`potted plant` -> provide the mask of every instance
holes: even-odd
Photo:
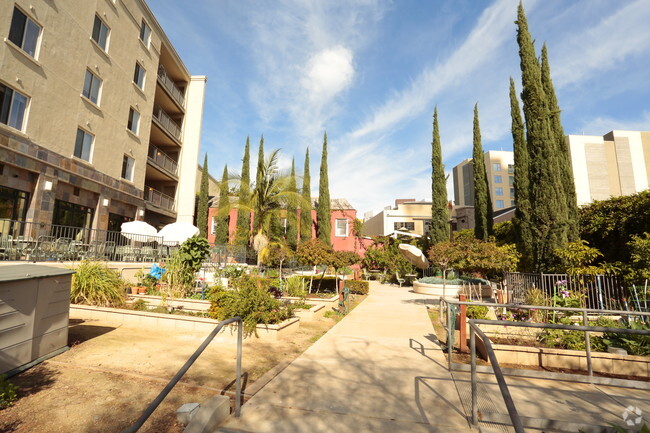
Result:
[[[137,280],[137,285],[135,286],[131,286],[131,294],[145,294],[146,292],[146,287],[144,283],[145,275],[143,269],[140,269],[139,271],[134,274],[136,275],[134,275]]]

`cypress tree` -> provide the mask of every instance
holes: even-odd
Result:
[[[297,199],[296,201],[297,190],[295,170],[295,161],[292,157],[292,162],[291,171],[288,188],[289,196],[287,201],[286,230],[286,238],[287,244],[293,248],[295,248],[297,244]]]
[[[300,217],[300,238],[301,242],[311,239],[313,222],[311,213],[312,209],[310,178],[310,167],[309,148],[307,148],[305,158],[303,179],[302,188],[301,219]]]
[[[319,191],[319,198],[317,208],[317,237],[323,241],[326,245],[331,246],[331,223],[330,200],[328,175],[327,156],[327,135],[325,131],[324,135],[323,148],[320,168]]]
[[[250,239],[250,209],[249,205],[250,199],[250,150],[249,137],[247,137],[242,164],[239,194],[239,204],[237,220],[237,224],[235,240],[235,244],[245,246],[249,245]]]
[[[530,270],[533,238],[530,225],[530,214],[529,181],[528,177],[529,167],[528,152],[524,128],[523,121],[518,100],[516,93],[514,81],[511,76],[510,81],[511,129],[513,139],[514,159],[515,172],[514,173],[514,185],[516,205],[515,216],[513,220],[517,249],[521,256],[520,267],[524,270]]]
[[[567,200],[560,174],[560,168],[557,156],[558,151],[551,126],[547,98],[542,85],[541,68],[535,53],[533,41],[528,31],[527,22],[521,1],[518,8],[517,31],[517,41],[519,46],[520,64],[522,75],[522,101],[527,133],[526,138],[529,156],[529,185],[531,209],[531,226],[534,241],[532,251],[533,268],[539,272],[549,270],[557,263],[553,251],[566,244],[568,228]]]
[[[257,170],[256,175],[256,185],[255,183],[256,188],[263,183],[264,169],[264,140],[263,135],[260,140],[259,148],[258,153]],[[259,219],[257,215],[253,215],[254,221],[253,226],[256,231],[260,231],[259,230],[264,222]]]
[[[228,170],[226,165],[224,169],[220,186],[220,193],[218,206],[217,222],[215,230],[215,244],[227,244],[229,240],[229,219],[230,205],[228,193],[229,193],[228,182]]]
[[[493,225],[492,206],[487,175],[482,148],[478,110],[478,103],[474,108],[473,135],[473,170],[475,195],[474,202],[475,222],[474,233],[476,238],[486,241],[493,232]]]
[[[449,218],[446,179],[444,172],[444,166],[442,162],[442,155],[439,131],[437,107],[434,108],[433,125],[432,154],[432,223],[430,235],[431,243],[433,244],[444,241],[449,239]]]
[[[567,213],[568,221],[567,238],[569,242],[576,241],[579,237],[579,229],[578,225],[579,217],[574,179],[572,170],[571,157],[570,151],[564,133],[561,121],[561,113],[554,88],[551,76],[546,43],[542,45],[541,78],[544,91],[547,97],[547,101],[550,112],[551,127],[558,150],[555,155],[558,160],[560,169],[559,173],[567,200]]]
[[[207,152],[204,158],[204,163],[202,169],[201,180],[198,200],[196,222],[197,220],[197,226],[200,230],[199,235],[204,238],[207,238],[208,231],[207,229],[208,225],[209,189],[208,159]]]

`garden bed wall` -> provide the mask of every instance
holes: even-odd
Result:
[[[164,304],[167,307],[180,308],[185,311],[198,312],[207,312],[210,308],[210,301],[194,299],[166,298]],[[134,300],[143,299],[147,304],[155,307],[162,306],[163,302],[161,296],[145,295],[130,295],[128,296]]]
[[[219,321],[213,319],[197,317],[156,313],[101,307],[72,304],[70,308],[70,319],[98,320],[117,323],[129,327],[160,329],[183,332],[194,332],[207,334],[214,330]],[[299,319],[296,317],[277,324],[264,325],[264,324],[257,325],[257,334],[260,339],[273,341],[287,338],[296,332],[299,326]],[[237,334],[231,332],[233,336]]]
[[[326,311],[327,311],[323,304],[317,304],[312,306],[309,310],[295,310],[294,312],[295,316],[299,318],[302,321],[315,321],[323,317]]]
[[[492,344],[499,364],[513,364],[529,366],[557,368],[575,370],[588,371],[586,353],[582,351],[560,349]],[[650,357],[627,355],[619,355],[608,353],[591,351],[592,367],[594,372],[642,377],[650,377]],[[477,350],[483,359],[487,359],[487,352],[481,338],[477,336]]]
[[[308,298],[304,299],[306,303],[317,305],[323,305],[326,311],[332,308],[338,308],[339,295],[334,295],[329,298]],[[292,302],[296,302],[301,300],[301,298],[295,297],[282,297],[281,300],[288,300]]]

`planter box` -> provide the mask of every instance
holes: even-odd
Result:
[[[305,302],[316,305],[323,305],[326,310],[330,308],[337,308],[339,300],[339,295],[334,295],[329,298],[305,298]],[[292,302],[298,301],[302,298],[294,297],[282,297],[281,300],[288,300]]]
[[[575,370],[588,371],[585,351],[580,351],[561,349],[531,347],[493,344],[494,350],[499,364],[515,364],[529,366],[560,368]],[[601,352],[591,352],[593,372],[595,372],[643,377],[650,377],[650,357],[626,355],[619,355]],[[477,337],[477,350],[483,359],[488,359],[484,344],[481,339]]]
[[[164,304],[167,307],[180,308],[185,311],[198,312],[206,312],[210,310],[210,301],[194,299],[174,298],[166,298]],[[136,300],[140,299],[144,300],[147,304],[155,307],[162,306],[162,296],[142,295],[129,295],[130,299]]]
[[[469,286],[446,284],[444,291],[443,288],[443,284],[431,284],[414,281],[413,284],[413,291],[417,293],[440,297],[444,296],[458,298],[458,294],[469,294]],[[492,298],[492,287],[489,285],[481,285],[481,296],[483,297]]]
[[[323,304],[317,304],[312,306],[309,310],[295,310],[294,312],[295,316],[299,318],[302,321],[314,321],[318,320],[323,317],[326,310]]]
[[[149,328],[149,329],[206,333],[212,332],[220,321],[207,318],[126,310],[113,308],[78,305],[72,304],[70,308],[70,319],[85,319],[98,320],[118,323],[127,327]],[[286,338],[295,333],[299,326],[299,318],[292,318],[278,324],[257,325],[257,332],[260,339],[273,341]],[[235,336],[234,331],[231,336]]]

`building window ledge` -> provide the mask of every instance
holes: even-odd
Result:
[[[19,136],[25,138],[29,138],[29,137],[25,132],[21,131],[3,123],[0,123],[0,129]]]
[[[110,56],[107,51],[102,48],[92,37],[88,37],[91,42],[100,52],[109,62],[110,60]]]
[[[138,135],[129,129],[127,128],[124,129],[132,136],[132,137],[138,141],[140,141],[140,139]]]
[[[146,99],[146,93],[143,91],[145,90],[141,88],[134,82],[132,82],[132,84],[139,94],[145,99]]]
[[[89,161],[79,158],[73,155],[72,154],[71,159],[74,160],[74,161],[93,169],[95,168],[93,164]]]
[[[100,106],[89,99],[82,94],[80,96],[82,100],[86,103],[90,105],[96,110],[100,112],[102,112],[102,110]]]
[[[30,55],[28,54],[21,48],[16,45],[8,39],[4,37],[4,42],[15,51],[19,52],[20,54],[40,68],[42,68],[42,64],[36,59]]]

